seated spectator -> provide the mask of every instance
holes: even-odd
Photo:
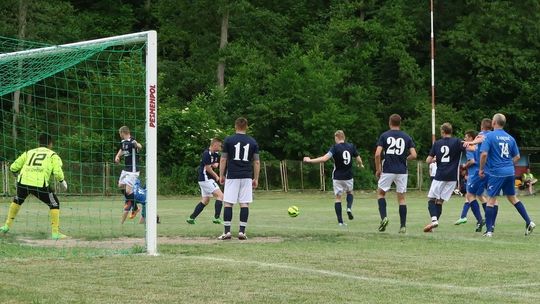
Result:
[[[537,180],[530,171],[530,168],[527,168],[527,172],[523,174],[522,179],[522,181],[524,185],[528,190],[528,194],[531,195],[535,194],[534,193],[534,189],[533,186],[537,181]]]

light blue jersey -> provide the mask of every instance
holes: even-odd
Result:
[[[496,129],[491,132],[487,133],[485,139],[480,148],[480,152],[488,152],[487,160],[487,164],[489,164],[489,175],[496,177],[514,176],[515,172],[513,160],[515,156],[519,155],[519,151],[515,139],[502,129]]]

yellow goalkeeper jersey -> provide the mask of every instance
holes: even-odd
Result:
[[[10,167],[10,170],[15,173],[19,173],[18,178],[18,182],[24,185],[30,186],[41,187],[48,186],[51,174],[59,181],[64,180],[64,174],[62,168],[62,160],[55,152],[45,147],[41,147],[27,151],[21,154]]]

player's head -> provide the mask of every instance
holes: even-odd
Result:
[[[221,151],[222,147],[222,140],[218,138],[212,138],[211,141],[210,145],[210,149],[214,152],[219,151]]]
[[[492,130],[492,120],[488,118],[483,118],[481,122],[481,130],[484,131],[488,131]]]
[[[336,143],[343,142],[345,140],[345,136],[344,131],[340,130],[337,130],[334,135],[335,137],[335,141]]]
[[[126,139],[130,137],[130,129],[126,126],[121,126],[118,131],[120,136],[122,139]]]
[[[389,118],[389,126],[392,127],[400,127],[401,123],[401,116],[398,114],[392,114]]]
[[[502,113],[498,113],[494,115],[492,121],[492,125],[494,128],[497,127],[504,128],[504,127],[506,123],[506,119],[505,115],[501,114]]]
[[[49,134],[45,133],[41,133],[38,138],[39,144],[42,147],[52,147],[53,143],[53,139],[52,138]]]
[[[452,125],[448,122],[446,122],[441,125],[440,130],[442,135],[451,135],[453,134],[453,130]]]
[[[247,131],[248,126],[248,122],[246,118],[242,117],[240,117],[236,119],[235,124],[235,130],[238,131],[244,132]]]
[[[465,132],[465,138],[463,138],[467,141],[471,141],[477,136],[477,132],[473,130],[469,130]]]

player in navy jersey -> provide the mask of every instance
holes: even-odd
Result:
[[[219,176],[220,184],[224,185],[224,233],[217,238],[223,240],[231,239],[231,234],[232,208],[234,204],[240,203],[240,224],[238,237],[239,241],[248,239],[245,232],[249,215],[249,206],[253,199],[253,187],[257,189],[260,169],[259,152],[259,148],[256,140],[247,134],[248,124],[247,119],[241,117],[235,120],[235,134],[228,137],[224,140],[223,150],[219,166]]]
[[[440,126],[441,138],[433,144],[426,161],[427,163],[431,163],[434,157],[436,157],[437,167],[437,171],[434,179],[430,187],[428,195],[428,210],[431,217],[431,222],[424,227],[424,232],[431,232],[434,228],[438,227],[438,221],[442,213],[442,206],[444,202],[449,200],[457,184],[460,160],[462,152],[464,152],[465,148],[461,140],[452,136],[453,132],[452,124],[446,122]]]
[[[209,202],[212,196],[216,198],[215,205],[215,211],[213,221],[216,224],[224,224],[220,217],[222,206],[223,194],[217,183],[219,182],[219,175],[212,170],[218,167],[219,163],[219,156],[218,152],[222,150],[222,140],[213,137],[210,144],[210,147],[203,151],[200,164],[198,168],[198,181],[201,192],[201,201],[196,206],[193,212],[186,221],[190,224],[195,224],[195,219],[203,210]]]
[[[401,118],[398,114],[392,114],[389,118],[389,130],[381,134],[377,142],[377,147],[375,153],[376,176],[378,179],[378,185],[377,194],[379,210],[381,221],[378,229],[380,232],[385,231],[388,224],[385,195],[393,183],[396,185],[397,200],[399,205],[400,225],[399,233],[406,233],[406,228],[407,206],[406,207],[405,195],[407,188],[408,173],[407,160],[414,160],[417,156],[415,145],[411,137],[405,132],[400,130]]]
[[[123,223],[131,210],[130,219],[135,217],[139,210],[135,202],[133,192],[133,187],[139,176],[139,170],[138,166],[139,158],[138,152],[142,149],[142,145],[136,141],[132,136],[131,138],[130,129],[126,126],[122,126],[119,130],[119,135],[122,140],[115,158],[115,162],[118,164],[123,156],[125,164],[118,181],[118,187],[121,188],[125,197],[125,201],[121,223]]]
[[[333,181],[333,186],[335,197],[335,211],[339,226],[346,226],[342,217],[342,206],[341,202],[342,194],[346,192],[347,208],[347,212],[349,220],[352,220],[354,217],[352,213],[353,195],[353,171],[352,169],[353,159],[355,159],[358,165],[363,168],[363,162],[354,145],[350,143],[345,142],[345,133],[341,130],[337,130],[334,135],[335,143],[326,154],[317,158],[313,159],[309,157],[304,157],[303,161],[310,163],[320,163],[325,162],[331,158],[334,160]]]
[[[506,123],[506,117],[502,114],[498,113],[493,116],[492,123],[493,131],[486,134],[484,141],[480,148],[481,155],[480,158],[479,177],[484,177],[486,164],[489,164],[489,172],[488,187],[487,191],[488,199],[486,210],[486,231],[485,236],[491,237],[493,232],[493,224],[496,218],[494,206],[500,191],[506,196],[509,201],[516,209],[525,221],[526,226],[525,235],[529,235],[535,227],[535,223],[531,221],[523,203],[517,198],[515,190],[515,170],[514,165],[520,158],[520,154],[515,139],[503,129]]]

